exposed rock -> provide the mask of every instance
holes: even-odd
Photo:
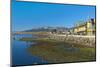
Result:
[[[51,39],[62,41],[73,43],[77,44],[84,45],[92,47],[95,47],[95,43],[96,45],[95,41],[95,37],[90,37],[92,36],[89,37],[85,37],[83,36],[81,37],[82,36],[78,37],[69,35],[71,36],[63,36],[53,35],[53,34],[48,37]]]

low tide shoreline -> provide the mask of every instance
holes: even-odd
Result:
[[[33,55],[38,56],[42,58],[47,61],[49,62],[47,63],[56,63],[71,62],[86,61],[95,61],[96,60],[95,57],[96,59],[95,52],[95,47],[92,47],[80,45],[76,45],[73,43],[69,43],[62,41],[53,40],[51,39],[52,40],[45,38],[40,38],[36,39],[30,38],[22,38],[18,40],[23,41],[29,42],[27,41],[32,42],[37,42],[37,43],[30,46],[30,48],[28,48],[29,53]]]

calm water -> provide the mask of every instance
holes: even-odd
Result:
[[[32,42],[27,42],[15,40],[12,40],[12,64],[15,65],[23,65],[36,64],[46,64],[47,62],[41,58],[36,56],[31,55],[28,51],[27,48],[30,47],[31,43],[32,44]],[[27,35],[23,34],[25,35],[15,35],[15,38],[28,37],[34,37],[31,35]],[[33,45],[34,43],[33,41]]]

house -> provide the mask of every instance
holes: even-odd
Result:
[[[95,35],[96,29],[96,20],[92,18],[90,19],[84,23],[78,24],[77,24],[72,28],[70,28],[70,32],[71,34],[80,35]]]

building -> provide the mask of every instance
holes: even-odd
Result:
[[[92,19],[88,21],[87,24],[87,31],[86,29],[87,35],[95,35],[96,31],[96,23],[95,19]]]
[[[72,28],[70,28],[70,33],[76,35],[95,35],[96,29],[96,23],[95,19],[89,19],[87,22],[83,23],[77,24]]]
[[[74,34],[83,35],[87,34],[86,33],[86,23],[84,23],[80,25],[74,27]]]
[[[69,32],[68,33],[68,28],[64,27],[54,27],[56,28],[52,28],[50,32],[50,33],[55,34],[68,34]]]

